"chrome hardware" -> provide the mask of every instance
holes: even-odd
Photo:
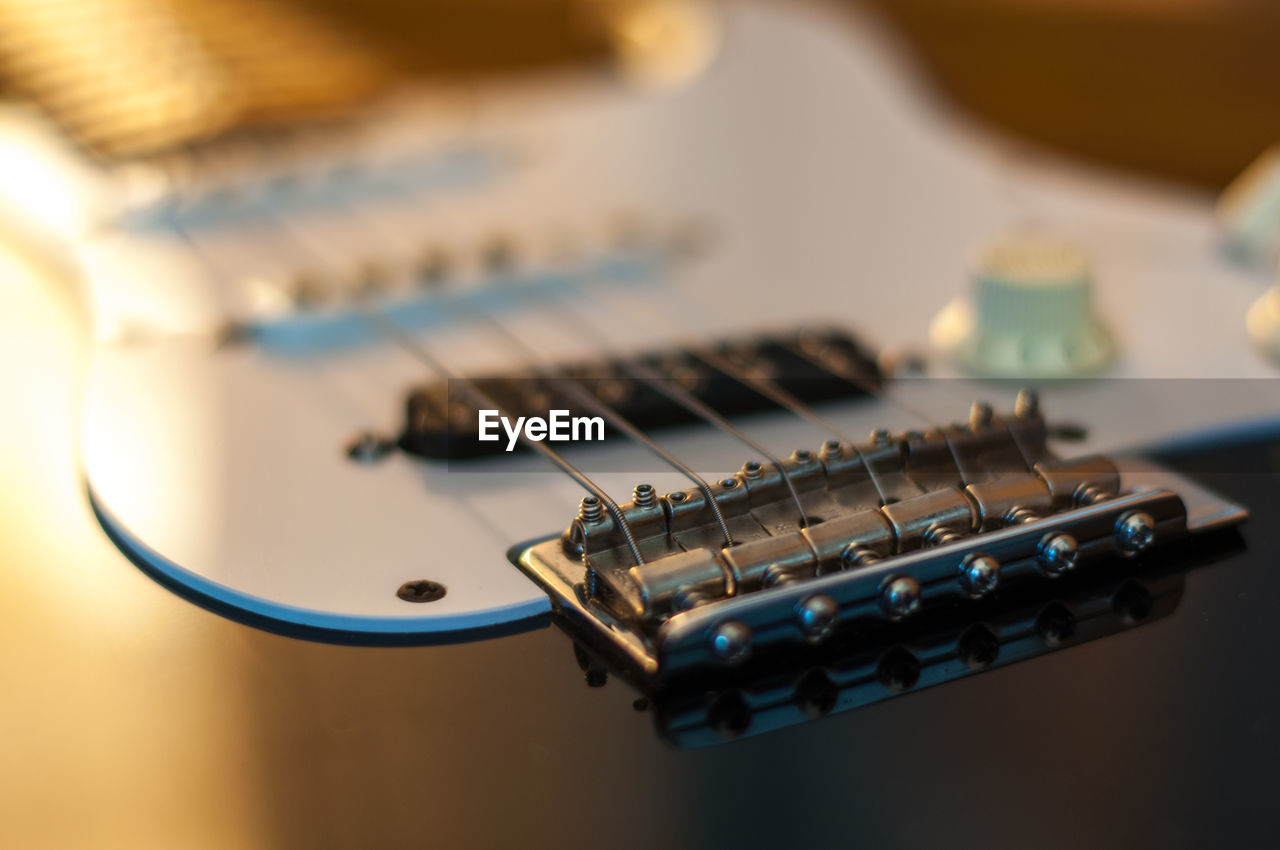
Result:
[[[1059,576],[1075,567],[1078,555],[1078,543],[1072,536],[1064,533],[1053,533],[1046,536],[1038,546],[1037,562],[1048,576],[1053,577]]]
[[[976,405],[968,422],[913,434],[876,431],[868,444],[853,447],[832,440],[815,452],[800,450],[776,463],[746,462],[738,474],[721,480],[707,492],[696,486],[657,498],[648,485],[637,486],[632,501],[616,506],[644,561],[638,564],[613,515],[588,496],[570,527],[561,536],[526,549],[519,565],[556,597],[562,614],[607,641],[641,676],[664,677],[710,665],[736,664],[756,649],[794,643],[804,646],[860,624],[915,618],[933,608],[985,597],[1002,588],[1055,577],[1119,554],[1130,556],[1191,533],[1241,522],[1246,513],[1173,474],[1127,459],[1123,469],[1100,455],[1060,461],[1047,450],[1046,426],[1034,397],[1022,396],[1017,415],[1003,416]],[[731,532],[733,544],[725,545],[709,497]],[[869,464],[888,487],[871,487]]]
[[[907,576],[896,576],[886,582],[879,596],[879,603],[889,617],[893,619],[897,619],[908,616],[918,610],[920,606],[921,587],[915,579]]]
[[[1155,542],[1156,537],[1155,522],[1149,514],[1141,511],[1133,511],[1121,517],[1117,523],[1115,533],[1116,544],[1124,555],[1136,555],[1150,548]]]
[[[960,583],[966,593],[975,598],[983,596],[995,590],[999,582],[1000,568],[1000,563],[988,555],[980,553],[974,553],[965,557],[960,566]]]

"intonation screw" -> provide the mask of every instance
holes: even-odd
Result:
[[[813,641],[819,641],[826,637],[831,631],[839,612],[838,604],[830,595],[818,594],[810,597],[801,602],[796,611],[798,623],[807,638]]]
[[[1034,418],[1039,415],[1040,409],[1038,394],[1034,390],[1027,388],[1023,388],[1018,393],[1015,401],[1014,410],[1015,416],[1020,419]]]
[[[975,431],[990,426],[993,420],[993,410],[991,405],[984,401],[974,401],[971,407],[969,419],[970,428]]]
[[[746,478],[754,480],[760,478],[762,473],[762,469],[761,464],[757,461],[752,460],[745,463],[742,469],[743,474]]]
[[[1096,504],[1107,499],[1108,494],[1098,487],[1090,484],[1084,484],[1079,487],[1073,495],[1073,501],[1078,506],[1086,506]]]
[[[1115,540],[1122,553],[1129,555],[1135,555],[1150,548],[1155,543],[1155,522],[1149,514],[1139,511],[1132,511],[1120,517],[1115,528]]]
[[[765,587],[774,587],[789,584],[799,580],[799,576],[793,571],[779,564],[771,564],[765,570],[763,574],[762,581]]]
[[[603,516],[603,508],[598,498],[593,495],[587,495],[581,500],[579,512],[579,518],[585,523],[592,523],[599,522]]]
[[[723,661],[729,664],[735,664],[745,660],[750,653],[752,634],[748,626],[740,621],[728,621],[717,626],[711,637],[711,648],[713,653]]]
[[[1037,546],[1037,561],[1042,570],[1050,577],[1056,577],[1073,569],[1076,565],[1078,557],[1078,543],[1073,536],[1063,533],[1052,533],[1045,536]]]
[[[1012,508],[1005,514],[1004,519],[1006,524],[1011,526],[1029,523],[1039,519],[1038,515],[1029,509],[1023,506],[1017,506]]]
[[[842,552],[840,558],[842,570],[873,564],[880,560],[879,556],[867,546],[851,542]]]
[[[885,613],[895,619],[907,616],[919,609],[921,589],[919,583],[911,577],[905,576],[898,576],[891,579],[885,583],[880,595],[880,604]]]
[[[825,460],[837,460],[843,458],[843,448],[841,442],[833,439],[825,442],[821,448],[819,456]]]
[[[695,587],[689,586],[680,588],[673,596],[672,605],[678,611],[685,611],[708,604],[712,601],[710,595]]]
[[[983,553],[973,553],[965,558],[960,565],[960,583],[965,592],[974,598],[983,596],[994,590],[999,583],[1000,571],[1000,563],[993,558]]]
[[[640,508],[648,508],[656,505],[656,494],[652,484],[643,483],[638,485],[634,488],[633,495],[633,501],[636,506]]]
[[[963,535],[956,531],[940,525],[932,525],[922,533],[922,544],[925,546],[940,546],[957,541],[962,539]]]

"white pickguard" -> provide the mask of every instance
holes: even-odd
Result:
[[[713,248],[656,281],[591,281],[497,314],[506,327],[550,357],[590,354],[593,340],[572,334],[572,322],[588,323],[621,350],[732,330],[777,328],[817,320],[850,327],[872,344],[926,349],[928,322],[965,285],[965,255],[976,241],[1028,223],[1082,245],[1096,266],[1098,308],[1116,330],[1123,352],[1111,376],[1125,378],[1271,378],[1273,367],[1253,352],[1243,331],[1244,311],[1266,283],[1226,263],[1217,254],[1209,200],[1047,163],[957,124],[921,97],[874,26],[815,9],[744,5],[729,16],[723,53],[708,73],[683,91],[662,96],[584,94],[542,99],[537,109],[492,109],[479,131],[536,153],[534,163],[479,189],[456,189],[377,211],[377,228],[329,211],[231,236],[272,252],[281,264],[343,262],[356,254],[391,249],[407,232],[474,233],[483,228],[586,221],[621,206],[667,215],[696,214],[714,227]],[[204,596],[258,615],[300,626],[445,638],[538,615],[549,609],[547,596],[509,563],[509,547],[565,528],[582,492],[535,457],[504,458],[454,470],[398,455],[365,467],[345,458],[343,443],[362,428],[395,432],[406,388],[431,376],[406,350],[388,343],[299,353],[216,341],[229,309],[207,267],[180,241],[98,232],[74,240],[105,331],[90,377],[84,432],[86,476],[96,508],[134,557]],[[1048,413],[1091,425],[1090,450],[1138,445],[1277,414],[1274,382],[1170,385],[1106,380],[1053,388],[1043,399]],[[521,357],[481,325],[464,321],[431,325],[419,333],[423,344],[463,373],[517,362]],[[974,396],[1009,406],[1009,388],[930,383],[898,389],[939,421],[962,418]],[[711,432],[686,432],[662,442],[708,474],[735,470],[750,452]],[[685,484],[636,448],[596,478],[621,499],[641,479],[670,490]],[[750,424],[753,435],[780,453],[816,445],[828,435],[780,415]],[[874,426],[915,427],[898,408],[866,403],[830,411],[845,431],[860,438]],[[408,604],[394,595],[402,582],[422,577],[442,582],[449,593],[431,604]]]

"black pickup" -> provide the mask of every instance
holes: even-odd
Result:
[[[617,433],[610,419],[621,417],[644,432],[700,422],[699,415],[655,387],[647,378],[659,377],[726,418],[778,410],[779,404],[757,388],[762,385],[780,390],[807,405],[854,398],[879,389],[885,378],[874,356],[849,334],[836,330],[806,331],[723,340],[700,346],[645,352],[631,358],[567,363],[555,368],[479,376],[467,381],[495,403],[505,417],[546,416],[551,409],[568,409],[578,414],[595,415],[599,410],[587,410],[568,390],[586,391],[616,416],[605,418],[605,440]],[[405,426],[397,441],[402,450],[427,459],[464,459],[504,453],[508,440],[480,441],[477,405],[460,381],[438,381],[412,389],[405,402]]]

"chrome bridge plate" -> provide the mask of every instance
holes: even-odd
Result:
[[[1234,526],[1248,518],[1246,509],[1218,497],[1189,479],[1140,458],[1115,458],[1119,486],[1113,494],[1037,518],[1026,518],[861,564],[852,564],[739,593],[733,592],[664,615],[646,617],[600,592],[600,581],[587,566],[591,558],[573,545],[571,533],[532,545],[518,557],[518,566],[548,592],[564,626],[637,683],[668,683],[688,680],[713,681],[717,675],[731,675],[750,657],[752,664],[804,652],[828,641],[846,641],[864,629],[973,604],[979,595],[991,601],[1015,586],[1023,589],[1064,575],[1045,555],[1045,542],[1063,534],[1075,544],[1070,571],[1105,570],[1108,563],[1152,559],[1187,537]],[[965,569],[979,556],[999,566],[999,586],[990,593],[975,594]],[[1134,516],[1146,522],[1136,546],[1130,522]],[[718,553],[732,563],[731,546]],[[909,591],[912,598],[903,604],[901,594]]]

